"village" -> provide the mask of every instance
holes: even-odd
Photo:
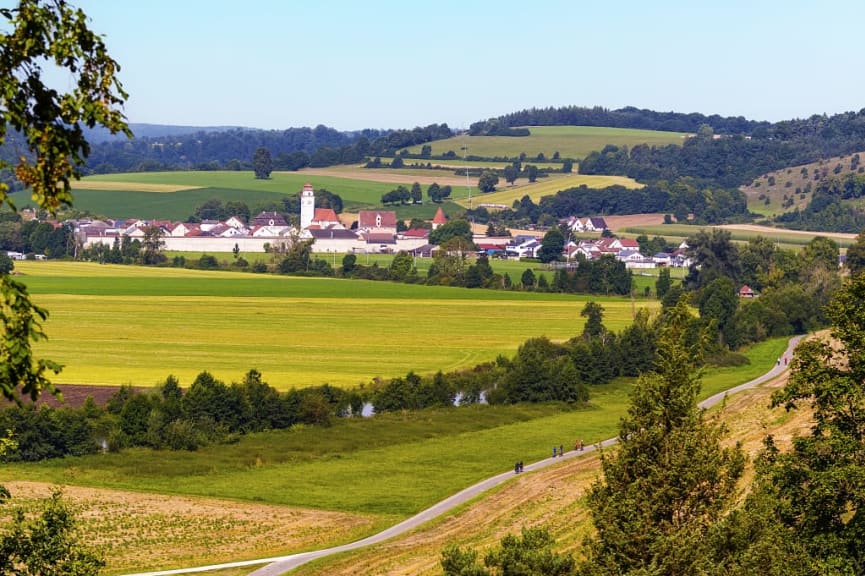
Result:
[[[195,223],[137,219],[121,220],[78,220],[74,222],[76,235],[83,248],[101,244],[110,246],[124,237],[142,240],[149,228],[158,227],[163,249],[173,251],[211,253],[238,251],[249,252],[265,252],[289,245],[293,241],[312,241],[312,251],[321,254],[392,254],[403,251],[417,257],[431,257],[439,247],[429,243],[429,233],[448,221],[440,207],[428,228],[412,228],[400,231],[395,210],[360,210],[355,218],[351,215],[339,215],[331,208],[315,208],[315,190],[308,182],[300,193],[301,207],[299,227],[293,226],[278,212],[260,212],[247,223],[235,216],[222,221],[203,221]],[[687,267],[691,263],[685,252],[687,246],[684,242],[674,251],[645,255],[641,253],[639,243],[633,239],[616,237],[605,233],[608,229],[603,217],[573,217],[562,222],[572,234],[565,245],[562,257],[563,262],[576,264],[580,259],[594,260],[608,255],[624,262],[628,269],[649,269],[661,267]],[[474,236],[479,252],[492,257],[515,259],[535,259],[542,245],[542,233],[498,237]],[[588,233],[598,233],[598,238],[583,238]]]

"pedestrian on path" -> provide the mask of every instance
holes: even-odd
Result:
[[[564,452],[563,449],[563,445],[560,445],[559,448],[559,456],[562,457]]]
[[[555,446],[553,446],[552,449],[552,456],[554,459],[557,455],[557,450]]]

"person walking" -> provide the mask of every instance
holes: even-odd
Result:
[[[563,449],[563,445],[560,445],[559,448],[559,456],[562,457],[564,452]]]

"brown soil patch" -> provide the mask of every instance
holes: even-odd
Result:
[[[148,494],[71,486],[64,486],[63,497],[76,508],[84,540],[100,551],[107,562],[106,573],[122,573],[252,559],[323,547],[337,541],[350,541],[372,528],[375,519],[371,516],[212,499]],[[0,508],[0,519],[7,520],[13,506],[34,506],[36,499],[47,498],[55,488],[43,482],[3,482],[13,495],[12,505]]]

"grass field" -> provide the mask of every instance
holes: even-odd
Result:
[[[463,156],[466,145],[468,155],[487,157],[516,157],[525,152],[528,157],[536,157],[540,152],[550,159],[557,150],[565,158],[581,159],[593,151],[599,151],[608,144],[631,147],[637,144],[664,145],[669,144],[682,144],[685,133],[630,129],[577,126],[545,126],[541,127],[530,127],[530,137],[470,136],[464,135],[429,143],[433,155],[440,155],[452,151],[459,156]],[[421,146],[409,147],[410,152],[420,154]]]
[[[161,218],[183,220],[193,213],[194,209],[205,201],[214,198],[222,200],[242,200],[252,207],[259,203],[272,202],[281,203],[283,196],[297,194],[306,182],[312,182],[316,189],[325,189],[342,196],[346,212],[360,208],[380,205],[381,195],[397,187],[394,183],[359,180],[335,176],[312,176],[299,172],[274,172],[269,180],[256,180],[250,172],[215,171],[211,172],[190,171],[117,174],[90,176],[73,183],[76,209],[88,211],[110,217]],[[435,207],[429,206],[430,217],[435,213]],[[160,191],[143,191],[157,187]]]
[[[468,367],[503,354],[510,357],[527,338],[543,335],[562,341],[579,333],[584,322],[579,313],[588,298],[567,295],[462,289],[376,282],[278,276],[58,262],[21,262],[17,267],[37,303],[52,313],[45,327],[50,339],[38,345],[38,352],[66,366],[57,381],[61,383],[155,385],[172,373],[186,386],[204,369],[226,381],[239,380],[251,367],[261,371],[266,381],[280,389],[326,383],[350,387],[377,376],[394,377],[414,370],[422,374]],[[629,324],[635,304],[625,299],[593,297],[605,307],[605,324],[616,331]],[[639,302],[635,306],[656,306],[656,302]]]

